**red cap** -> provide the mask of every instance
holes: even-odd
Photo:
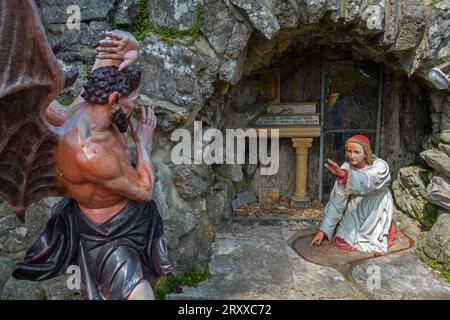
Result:
[[[354,140],[362,142],[366,144],[370,147],[370,141],[366,136],[362,135],[356,135],[352,137],[348,140]]]

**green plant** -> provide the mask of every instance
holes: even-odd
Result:
[[[206,264],[203,271],[195,270],[186,273],[181,277],[177,277],[170,275],[164,278],[159,284],[156,289],[155,295],[156,299],[160,300],[164,300],[167,295],[176,291],[178,286],[188,286],[196,288],[203,281],[211,277],[211,273],[209,269],[209,264]]]
[[[117,29],[117,23],[113,15],[111,14],[108,18],[108,24],[111,28],[112,29]]]
[[[425,231],[430,230],[437,220],[438,212],[438,208],[435,204],[430,203],[425,199],[419,196],[420,197],[416,197],[415,201],[417,204],[417,206],[413,205],[411,209],[417,221],[421,224],[421,228]]]
[[[450,257],[442,266],[438,263],[436,261],[430,260],[427,262],[428,266],[435,270],[449,283],[450,283]]]
[[[196,270],[193,271],[188,273],[181,279],[180,284],[184,286],[188,286],[196,288],[203,281],[211,277],[211,274],[209,268],[209,264],[206,264],[206,265],[203,272]]]
[[[450,283],[450,257],[446,262],[443,267],[442,274],[442,275],[447,282]]]
[[[209,242],[212,243],[216,241],[216,234],[215,230],[213,230],[209,239]]]
[[[86,66],[84,69],[84,77],[88,77],[91,73],[91,67]]]
[[[138,0],[139,12],[136,22],[130,27],[127,31],[131,32],[136,38],[139,42],[140,41],[145,38],[145,37],[148,33],[151,27],[150,18],[150,16],[147,4],[145,0]]]
[[[39,300],[47,300],[47,295],[45,289],[41,287],[42,288],[39,288],[38,292],[38,296]]]
[[[436,205],[429,203],[428,202],[425,206],[425,210],[423,214],[419,220],[420,223],[428,229],[429,229],[436,223],[438,214],[438,208]]]
[[[155,297],[158,300],[164,300],[168,293],[175,292],[177,285],[177,278],[172,275],[169,275],[162,280],[156,288]]]
[[[138,41],[142,40],[151,33],[156,35],[166,42],[172,43],[176,39],[181,39],[187,37],[191,37],[185,44],[190,45],[198,39],[200,32],[201,17],[203,13],[203,5],[199,4],[196,8],[196,19],[193,25],[186,29],[178,29],[167,26],[158,28],[154,26],[150,19],[150,14],[146,0],[138,0],[139,14],[135,23],[129,28],[125,28],[135,36]]]
[[[437,262],[433,260],[429,260],[427,263],[429,267],[435,270],[439,270],[440,266]]]
[[[57,100],[58,100],[59,103],[64,106],[70,106],[74,100],[75,99],[68,94],[64,93],[60,95]]]
[[[5,292],[7,293],[3,293],[5,294],[3,295],[1,300],[10,300],[12,296],[12,293],[8,292]]]

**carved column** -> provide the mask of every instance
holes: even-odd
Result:
[[[313,138],[292,138],[293,146],[295,148],[296,156],[296,171],[295,192],[293,196],[291,197],[292,201],[291,205],[294,207],[305,208],[310,208],[310,199],[307,193],[308,158],[309,148],[312,146]]]

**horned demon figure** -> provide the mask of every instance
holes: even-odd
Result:
[[[64,274],[70,265],[78,265],[81,271],[83,296],[88,299],[152,299],[155,284],[159,278],[173,271],[164,240],[162,221],[152,198],[155,176],[146,147],[156,125],[156,119],[152,109],[138,106],[140,73],[129,71],[138,58],[139,44],[132,35],[121,31],[107,32],[97,49],[97,59],[80,95],[69,108],[61,106],[55,99],[66,85],[70,85],[75,80],[62,72],[48,43],[35,3],[31,0],[1,0],[0,8],[0,196],[10,204],[20,220],[24,221],[26,207],[46,196],[63,196],[63,200],[57,204],[42,234],[27,252],[23,263],[18,264],[13,273],[14,278],[41,281]],[[136,146],[137,161],[134,166],[129,159],[123,134],[130,125]],[[137,125],[131,126],[130,117],[135,108],[140,110],[141,118]]]

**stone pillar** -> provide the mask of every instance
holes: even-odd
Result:
[[[296,156],[296,169],[295,192],[291,199],[291,206],[295,208],[302,209],[306,209],[311,207],[311,202],[307,192],[308,158],[309,149],[312,145],[313,138],[292,138],[293,146],[295,148]]]

